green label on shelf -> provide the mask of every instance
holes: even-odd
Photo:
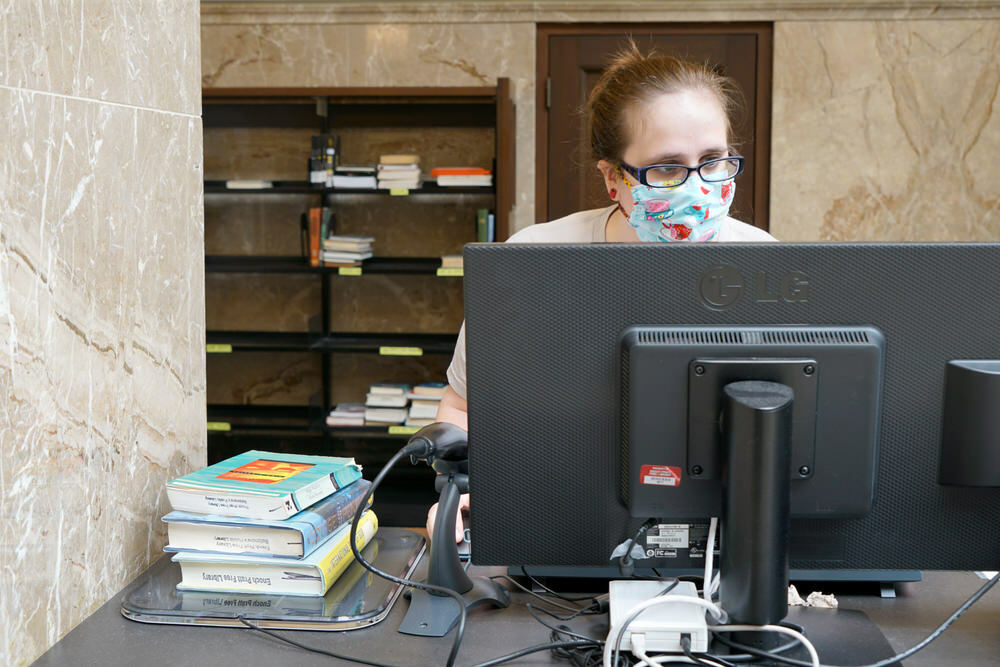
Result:
[[[362,275],[362,267],[339,267],[338,270],[338,275],[345,276],[358,276]]]
[[[227,422],[213,422],[209,421],[211,422],[207,422],[207,431],[231,431],[231,424]]]
[[[420,427],[412,427],[395,425],[388,427],[388,433],[391,435],[410,435],[416,433]]]
[[[464,271],[463,267],[442,267],[437,269],[437,277],[460,277],[464,276]]]
[[[232,353],[232,344],[206,344],[206,353]]]
[[[419,347],[403,347],[381,346],[379,349],[379,354],[385,356],[423,356],[423,350]]]
[[[389,192],[390,196],[406,196],[410,193],[408,188],[391,188]]]

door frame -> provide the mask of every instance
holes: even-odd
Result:
[[[536,24],[536,45],[535,222],[547,222],[548,154],[548,133],[549,111],[547,104],[547,84],[549,61],[549,36],[616,34],[658,34],[682,32],[689,34],[752,34],[757,36],[757,88],[752,99],[747,91],[747,105],[754,110],[754,162],[756,170],[753,198],[754,211],[753,224],[765,230],[769,229],[769,216],[773,50],[773,22],[736,22],[678,23]]]

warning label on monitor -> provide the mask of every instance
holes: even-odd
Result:
[[[681,468],[675,466],[653,465],[642,465],[640,473],[640,482],[645,485],[668,486],[674,487],[679,486],[681,479]]]

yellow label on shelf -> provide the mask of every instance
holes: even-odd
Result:
[[[358,276],[362,275],[362,267],[338,267],[338,275],[345,276]]]
[[[421,427],[413,427],[394,425],[396,426],[388,426],[388,433],[391,435],[410,435],[416,433]]]
[[[403,347],[381,346],[379,349],[379,354],[385,356],[423,356],[423,350],[419,347]]]
[[[406,196],[410,193],[408,188],[390,188],[389,194],[392,196]]]
[[[464,271],[463,267],[442,267],[437,269],[437,277],[460,277],[464,276]]]
[[[206,344],[206,353],[232,353],[232,344]]]
[[[231,424],[227,422],[207,422],[207,431],[231,431]]]

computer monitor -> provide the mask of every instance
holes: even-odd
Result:
[[[979,378],[996,392],[1000,349],[1000,292],[997,288],[999,244],[710,244],[468,245],[464,251],[469,423],[472,559],[476,564],[516,566],[608,566],[614,549],[631,538],[646,518],[656,517],[674,533],[655,536],[667,547],[643,564],[659,568],[697,568],[703,563],[707,519],[721,511],[719,388],[741,377],[740,362],[780,359],[753,364],[748,379],[776,379],[774,364],[787,363],[805,378],[792,403],[801,409],[790,419],[791,469],[787,474],[792,516],[787,541],[792,568],[799,571],[958,569],[995,569],[1000,561],[1000,474],[996,440],[982,439],[961,452],[941,447],[947,376],[951,361],[984,360]],[[653,355],[629,345],[643,337],[657,342],[672,330],[684,340],[708,336],[708,347],[660,345]],[[711,379],[706,390],[695,387],[699,362]],[[957,456],[967,474],[941,474]],[[642,484],[642,472],[675,479]],[[747,470],[732,469],[730,479],[746,478]]]

